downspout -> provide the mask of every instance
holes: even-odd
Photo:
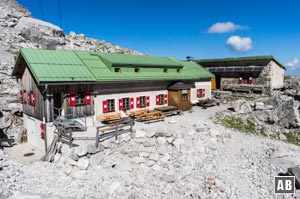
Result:
[[[45,84],[45,88],[42,93],[43,98],[42,99],[42,110],[43,120],[42,124],[44,125],[44,136],[45,150],[45,154],[47,151],[47,135],[46,131],[47,132],[45,116],[45,105],[44,100],[47,100],[47,94],[48,84]],[[44,97],[45,95],[46,97],[46,98]]]

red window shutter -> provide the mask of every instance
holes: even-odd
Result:
[[[251,77],[249,77],[248,82],[250,84],[254,83],[253,82],[253,78]]]
[[[130,109],[134,109],[134,98],[130,98]]]
[[[150,106],[150,96],[146,96],[146,105],[147,107]]]
[[[136,108],[140,108],[140,97],[136,97]]]
[[[32,90],[31,95],[31,103],[34,107],[36,104],[36,96],[34,92]]]
[[[23,95],[23,91],[21,89],[19,94],[20,100],[21,105],[24,101]]]
[[[86,92],[85,95],[85,101],[86,105],[90,105],[91,103],[91,96],[90,92]]]
[[[200,89],[197,89],[197,98],[200,98]]]
[[[70,95],[70,106],[76,106],[76,97],[75,92],[71,92]]]
[[[168,104],[168,95],[166,93],[164,96],[164,104]]]
[[[119,99],[119,110],[123,110],[123,99],[121,99],[123,98]]]
[[[45,125],[41,123],[40,126],[41,132],[40,136],[41,134],[41,139],[45,139]]]
[[[242,77],[239,77],[238,84],[242,84],[243,81]]]
[[[27,93],[27,104],[30,105],[31,105],[31,95],[29,91]]]
[[[159,95],[156,95],[156,105],[160,105]]]
[[[205,97],[206,95],[206,90],[204,89],[202,89],[202,97]]]
[[[108,111],[108,105],[107,100],[103,100],[102,103],[103,113],[109,112]]]

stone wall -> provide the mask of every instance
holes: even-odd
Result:
[[[243,77],[244,84],[248,84],[247,80],[250,75],[253,79],[253,85],[262,85],[266,88],[265,89],[267,92],[271,90],[271,71],[273,66],[272,61],[266,66],[265,66],[263,70],[258,74],[250,74],[244,73],[246,74],[240,74],[236,73],[226,77],[226,76],[221,78],[221,89],[224,90],[230,90],[233,86],[237,86],[239,77]]]

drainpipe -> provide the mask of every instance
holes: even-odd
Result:
[[[45,113],[45,106],[44,99],[47,100],[47,94],[48,84],[45,84],[45,88],[42,93],[43,98],[42,99],[42,110],[43,120],[42,124],[44,125],[44,136],[45,150],[45,154],[47,151],[47,130],[46,126]],[[44,97],[45,95],[46,97],[46,98]]]

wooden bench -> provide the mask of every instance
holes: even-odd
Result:
[[[150,112],[142,114],[136,116],[136,119],[141,119],[141,118],[153,116],[161,114],[161,112],[159,111],[153,111],[151,112]]]
[[[139,121],[143,121],[147,122],[154,121],[163,120],[166,116],[161,113],[163,112],[159,111],[153,111],[151,112],[142,114],[137,116],[137,118]]]
[[[119,125],[104,127],[97,130],[101,132],[102,132],[102,133],[106,131],[114,129],[118,127],[122,127],[126,125],[124,124],[119,124]]]
[[[155,116],[146,118],[143,120],[147,121],[156,120],[163,119],[167,116],[161,115],[159,116]]]
[[[129,116],[137,117],[136,116],[150,112],[150,110],[146,108],[144,109],[134,110],[130,110],[125,113]]]
[[[121,114],[119,113],[115,113],[117,114],[108,114],[103,116],[100,121],[104,123],[112,123],[122,121],[121,116]]]

